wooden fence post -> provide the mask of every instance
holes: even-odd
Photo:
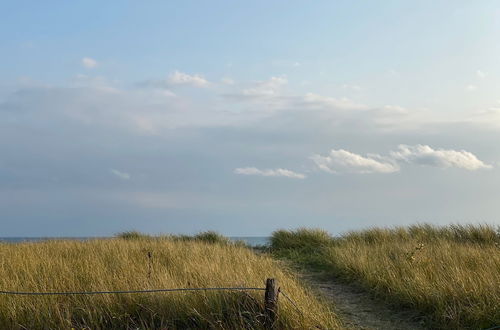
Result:
[[[279,289],[278,284],[276,279],[272,278],[268,278],[266,281],[265,300],[266,327],[270,329],[275,329],[275,324],[278,318],[278,305]]]
[[[152,271],[152,261],[153,255],[151,251],[149,251],[148,253],[147,251],[148,263],[148,277],[149,281],[151,279]]]

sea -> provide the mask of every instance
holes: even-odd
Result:
[[[77,240],[82,241],[94,239],[108,239],[113,237],[0,237],[0,242],[11,243],[31,242],[35,242],[49,240]],[[270,237],[258,236],[235,236],[233,237],[228,237],[234,242],[238,241],[242,241],[248,245],[253,247],[258,246],[263,246],[268,245],[270,241]]]

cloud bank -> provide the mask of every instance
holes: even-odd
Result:
[[[60,224],[66,223],[65,214],[82,214],[81,218],[107,219],[113,209],[114,221],[96,221],[97,226],[110,225],[110,232],[116,232],[123,219],[148,219],[157,223],[149,228],[168,228],[179,219],[179,229],[194,219],[201,219],[196,225],[204,224],[206,219],[219,219],[221,214],[227,214],[227,224],[234,224],[234,219],[258,213],[264,220],[281,214],[286,224],[292,216],[301,221],[312,214],[330,221],[332,214],[343,214],[345,219],[371,217],[367,211],[357,211],[360,204],[366,205],[366,210],[381,210],[379,216],[384,222],[389,214],[397,218],[412,212],[423,218],[435,215],[434,209],[424,214],[420,205],[432,205],[445,196],[455,195],[454,204],[460,206],[453,215],[480,214],[485,217],[498,213],[497,199],[499,171],[483,171],[497,164],[500,152],[498,126],[500,111],[494,108],[462,121],[437,122],[434,116],[408,106],[403,107],[389,100],[377,106],[363,103],[361,98],[349,98],[333,93],[296,90],[285,78],[278,76],[251,82],[238,79],[209,81],[202,76],[178,72],[161,79],[154,77],[146,83],[122,81],[90,74],[80,75],[58,85],[27,80],[0,91],[0,145],[0,209],[15,222],[25,220],[26,228],[36,227],[42,214],[45,220],[59,217]],[[464,208],[471,196],[460,191],[484,191],[476,196],[478,208]],[[420,166],[458,169],[454,171],[421,170]],[[440,190],[428,189],[427,181],[431,175]],[[300,184],[301,189],[289,189],[289,183]],[[473,175],[461,175],[464,170],[475,171]],[[65,208],[59,208],[61,198],[65,200]],[[372,175],[360,179],[354,175]],[[260,164],[256,167],[242,167],[247,165]],[[67,227],[76,228],[76,221]]]

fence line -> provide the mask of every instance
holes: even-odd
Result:
[[[287,294],[280,289],[279,292],[290,302],[301,315],[303,315],[303,314],[302,310],[298,307],[295,301],[290,298]]]
[[[82,291],[60,292],[32,292],[10,291],[6,291],[0,290],[0,294],[9,295],[38,295],[36,296],[45,295],[86,295],[109,294],[122,294],[145,293],[172,292],[185,291],[215,291],[219,290],[234,291],[243,291],[252,290],[265,291],[265,288],[247,287],[210,287],[208,288],[183,288],[161,289],[139,290],[129,290],[107,291]]]
[[[276,324],[278,311],[278,298],[280,293],[290,302],[301,315],[303,315],[302,311],[290,297],[281,290],[274,278],[268,278],[266,282],[266,288],[250,287],[218,287],[196,288],[181,288],[161,289],[139,290],[127,290],[105,291],[78,291],[56,292],[35,292],[13,291],[0,290],[1,295],[35,296],[73,295],[87,295],[110,294],[123,294],[146,293],[177,292],[202,291],[265,291],[264,300],[264,309],[266,316],[266,328],[274,329]]]

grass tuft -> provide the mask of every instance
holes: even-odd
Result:
[[[115,235],[116,237],[121,239],[130,240],[147,239],[151,237],[138,231],[133,230],[131,231],[127,231],[119,233]]]
[[[272,233],[271,240],[271,248],[276,250],[281,249],[317,249],[315,248],[326,246],[331,243],[332,238],[330,236],[326,231],[319,229],[313,229],[301,228],[294,231],[284,230],[279,230]]]
[[[193,238],[195,239],[193,240],[204,242],[215,244],[215,243],[220,244],[228,244],[231,242],[230,239],[214,231],[205,231],[207,232],[203,232],[196,234]]]

